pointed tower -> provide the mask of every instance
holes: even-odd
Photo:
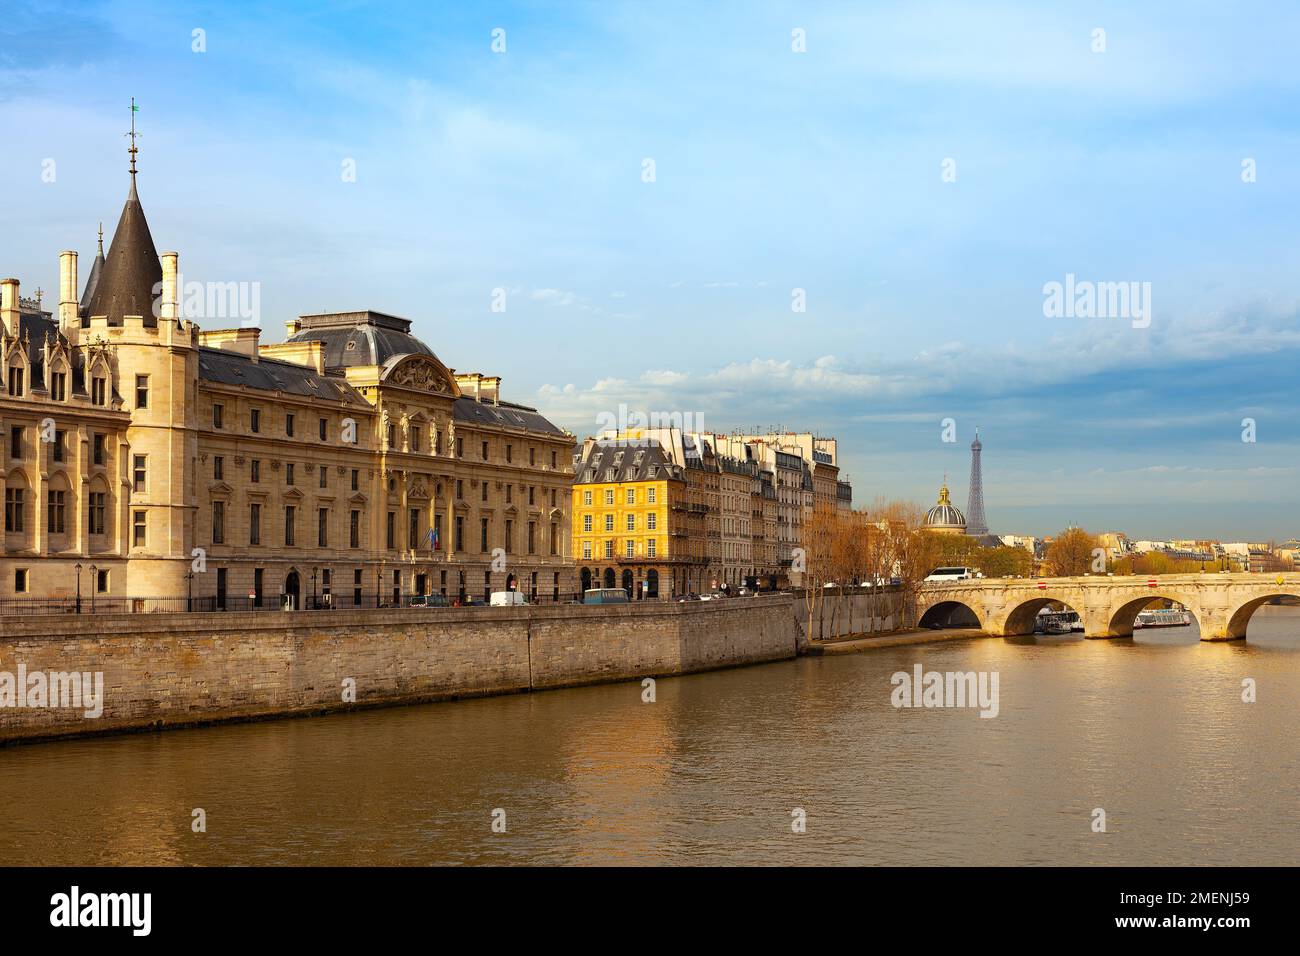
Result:
[[[967,515],[967,534],[977,537],[989,534],[985,513],[982,486],[982,474],[981,457],[982,445],[979,439],[977,427],[975,438],[971,445],[971,466]]]
[[[154,301],[163,279],[162,268],[136,189],[136,171],[132,168],[129,193],[104,263],[97,274],[92,266],[93,289],[88,285],[89,298],[86,308],[86,316],[106,316],[110,327],[121,327],[125,316],[143,317],[146,326],[155,325],[157,317],[154,310]]]
[[[88,307],[97,287],[100,275],[104,266],[105,259],[103,241],[102,221],[99,225],[97,254],[87,279],[86,285],[80,299],[79,314],[82,319],[87,318],[89,314]]]
[[[198,494],[197,408],[198,346],[197,326],[177,316],[178,255],[171,251],[158,255],[137,191],[135,105],[132,101],[130,189],[106,256],[87,284],[81,334],[87,388],[94,404],[131,413],[125,438],[107,445],[105,475],[134,477],[132,484],[109,483],[110,524],[116,531],[129,564],[122,592],[144,595],[185,593],[194,539],[193,516]]]

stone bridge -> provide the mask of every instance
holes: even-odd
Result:
[[[957,582],[939,582],[922,585],[917,598],[917,619],[924,627],[934,623],[959,624],[973,613],[983,631],[993,636],[1032,634],[1037,613],[1050,602],[1061,602],[1080,615],[1086,638],[1131,637],[1137,613],[1159,598],[1181,603],[1199,623],[1202,640],[1214,641],[1244,639],[1249,619],[1256,609],[1280,596],[1300,597],[1300,572],[1269,573],[1204,573],[1156,576],[1093,576],[1033,579],[979,579]]]

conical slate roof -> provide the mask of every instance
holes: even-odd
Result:
[[[162,269],[135,186],[135,178],[133,173],[131,188],[103,267],[95,278],[95,284],[85,314],[89,316],[107,316],[110,325],[122,325],[124,316],[142,316],[151,321],[154,315],[155,288],[162,282]]]
[[[99,231],[98,250],[87,279],[85,287],[79,301],[79,315],[83,317],[87,316],[89,304],[97,287],[99,279],[105,260],[103,246],[103,231],[101,222]]]

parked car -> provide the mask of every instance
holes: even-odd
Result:
[[[497,607],[523,606],[528,604],[526,597],[521,591],[514,590],[492,592],[490,596],[490,606]]]
[[[429,595],[418,595],[410,598],[408,606],[414,608],[439,608],[451,606],[447,597],[441,594],[431,594]]]

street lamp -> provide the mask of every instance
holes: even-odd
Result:
[[[76,613],[81,614],[81,589],[80,576],[82,569],[82,564],[79,562],[75,564],[76,578]]]
[[[313,567],[312,576],[312,583],[313,587],[312,596],[312,601],[313,609],[319,609],[319,603],[317,597],[316,585],[317,575],[317,569]]]
[[[185,577],[187,581],[187,613],[192,611],[192,582],[194,577],[194,573],[192,570],[186,572]]]
[[[91,600],[92,604],[92,614],[95,613],[95,605],[98,581],[97,576],[97,567],[93,563],[89,568],[91,575],[91,580],[92,596]]]

